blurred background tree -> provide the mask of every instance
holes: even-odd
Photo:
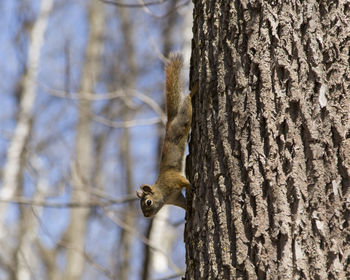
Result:
[[[0,36],[0,51],[3,62],[0,67],[1,78],[0,145],[0,247],[0,279],[159,279],[173,275],[182,275],[185,267],[185,253],[183,241],[184,210],[165,207],[156,219],[148,220],[143,217],[134,193],[141,183],[151,183],[155,180],[164,124],[163,64],[170,51],[182,52],[185,58],[185,69],[189,68],[190,42],[192,31],[192,6],[190,1],[171,0],[153,1],[148,4],[141,1],[106,1],[24,0],[20,1],[4,0],[0,2],[0,13],[2,20]]]

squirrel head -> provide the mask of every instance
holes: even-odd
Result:
[[[136,194],[140,199],[140,203],[142,211],[145,217],[151,217],[155,215],[162,207],[164,204],[163,198],[161,195],[159,191],[157,191],[155,186],[145,184],[140,186],[141,190],[136,190]]]

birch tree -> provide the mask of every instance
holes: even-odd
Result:
[[[92,120],[91,103],[88,97],[94,90],[95,84],[98,79],[100,71],[100,58],[103,47],[104,17],[104,5],[99,1],[91,1],[89,8],[90,33],[85,55],[85,62],[82,73],[81,82],[81,87],[79,92],[78,111],[78,120],[76,129],[75,160],[72,166],[72,201],[83,203],[89,202],[89,188],[91,188],[91,177],[93,165],[93,160],[92,137],[91,126]],[[88,207],[87,208],[71,209],[70,223],[64,237],[64,242],[68,245],[67,252],[67,263],[65,279],[70,280],[79,279],[83,276],[85,262],[84,249],[89,211]]]
[[[25,164],[25,160],[26,148],[32,132],[33,110],[37,93],[37,84],[40,62],[40,55],[45,39],[45,34],[50,14],[53,4],[53,0],[41,1],[37,18],[33,24],[30,34],[27,59],[27,69],[23,78],[19,103],[19,108],[17,116],[17,123],[7,153],[7,159],[3,173],[3,184],[0,190],[0,198],[4,200],[12,199],[22,191],[23,177],[23,172]],[[33,256],[33,247],[38,229],[38,225],[31,212],[21,211],[17,245],[12,255],[15,260],[13,263],[15,268],[12,271],[12,277],[25,280],[31,278],[31,275],[36,269],[37,262]],[[5,222],[7,215],[8,204],[4,202],[0,204],[0,234],[1,242],[5,247],[5,240],[9,235],[8,228]],[[38,185],[36,196],[42,196],[41,182]]]
[[[130,91],[135,88],[135,85],[137,77],[137,65],[135,57],[135,49],[133,44],[134,28],[133,20],[131,19],[130,10],[121,8],[123,9],[118,9],[118,14],[120,15],[123,44],[123,52],[125,53],[126,61],[126,70],[123,76],[121,86],[124,88],[125,96],[123,100],[122,117],[124,122],[130,121],[132,116],[132,112],[129,107],[131,103]],[[132,166],[133,166],[132,157],[132,151],[130,143],[131,141],[130,129],[124,126],[120,144],[121,158],[123,169],[123,173],[125,189],[125,193],[129,194],[133,192],[134,188]],[[132,246],[133,236],[123,227],[120,234],[120,249],[118,253],[119,257],[119,277],[121,280],[125,280],[129,279],[130,271],[131,270],[130,266],[132,262]],[[125,210],[124,220],[127,225],[134,227],[135,221],[135,217],[133,214],[133,205],[131,202],[126,205]]]

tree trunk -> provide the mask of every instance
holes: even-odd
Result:
[[[187,270],[185,279],[350,279],[350,230],[349,226],[350,144],[350,65],[350,4],[346,1],[329,2],[312,0],[302,2],[286,1],[229,1],[199,0],[194,2],[194,33],[191,72],[191,81],[199,81],[199,92],[193,98],[194,107],[190,148],[189,173],[193,187],[188,196],[189,208],[185,233]]]
[[[17,123],[10,143],[7,152],[7,160],[3,172],[3,183],[0,190],[0,195],[1,199],[12,199],[17,195],[22,193],[23,183],[23,172],[27,158],[28,143],[32,134],[33,114],[37,91],[37,85],[39,72],[41,53],[45,40],[45,35],[49,19],[53,6],[53,0],[40,1],[38,14],[29,33],[28,58],[26,71],[19,83],[19,106],[17,116]],[[38,261],[34,256],[33,249],[39,226],[37,220],[37,216],[33,215],[33,211],[28,211],[28,206],[19,206],[20,214],[18,232],[18,240],[12,252],[8,252],[7,246],[11,244],[9,237],[16,235],[8,229],[11,228],[6,220],[10,211],[7,203],[2,202],[0,205],[0,238],[3,244],[1,252],[1,258],[9,258],[13,264],[9,278],[13,278],[26,280],[31,278],[32,274],[36,272],[38,265]],[[35,195],[32,197],[37,198],[43,196],[43,185],[44,177],[39,177]]]
[[[21,94],[17,119],[17,124],[7,152],[7,161],[4,168],[3,175],[3,184],[0,193],[0,197],[3,199],[9,199],[13,197],[18,189],[19,183],[23,168],[23,159],[25,148],[31,133],[32,125],[32,113],[36,97],[37,86],[37,82],[40,60],[40,53],[44,42],[44,38],[50,13],[54,2],[51,0],[40,2],[40,9],[38,17],[34,23],[30,35],[30,40],[28,48],[28,68],[23,78],[23,88]],[[7,235],[5,221],[8,203],[0,203],[0,237]]]
[[[91,178],[93,163],[92,137],[91,126],[91,102],[85,97],[94,91],[94,83],[98,78],[100,71],[100,59],[103,45],[104,19],[104,8],[103,3],[96,1],[92,1],[89,8],[90,30],[89,40],[86,51],[86,61],[84,66],[81,80],[80,97],[78,107],[79,113],[76,131],[76,150],[75,161],[72,167],[72,201],[85,203],[89,201],[89,197],[88,190],[91,185]],[[76,209],[71,209],[71,214],[70,223],[65,234],[65,241],[68,245],[66,274],[64,279],[71,280],[81,279],[84,272],[85,259],[84,254],[84,249],[89,208],[78,208]]]
[[[133,22],[128,9],[118,9],[118,17],[120,15],[122,36],[124,45],[124,51],[126,58],[126,65],[127,73],[123,79],[121,86],[125,88],[125,94],[122,112],[122,117],[124,122],[127,122],[131,120],[132,112],[129,107],[131,100],[129,90],[135,88],[135,81],[137,78],[137,69],[135,59],[135,52],[133,44],[134,29]],[[125,189],[125,193],[128,194],[133,193],[134,187],[132,169],[133,164],[132,159],[132,152],[130,144],[131,140],[130,129],[125,127],[122,134],[120,144],[122,168]],[[120,249],[118,253],[119,259],[118,275],[120,280],[127,280],[130,275],[130,265],[132,262],[132,252],[131,248],[133,240],[133,236],[125,228],[121,228],[119,243]],[[131,227],[135,227],[135,218],[133,214],[133,202],[128,202],[126,208],[124,218],[125,223]]]

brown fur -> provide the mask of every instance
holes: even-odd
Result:
[[[190,183],[182,174],[184,162],[185,150],[191,123],[192,114],[191,95],[187,95],[183,100],[181,96],[181,79],[182,59],[180,55],[172,54],[169,62],[165,68],[165,90],[167,102],[167,120],[165,136],[162,150],[159,173],[156,182],[152,185],[141,185],[141,191],[137,191],[137,195],[140,199],[141,208],[145,217],[152,217],[162,208],[164,204],[172,204],[186,209],[186,201],[181,189],[190,187]]]

